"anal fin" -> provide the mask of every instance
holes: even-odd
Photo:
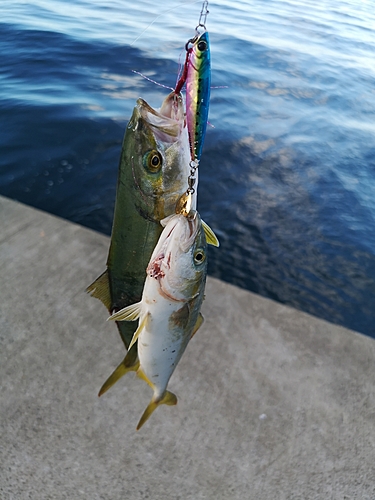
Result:
[[[139,325],[136,331],[135,332],[133,337],[129,346],[129,351],[131,348],[137,340],[142,330],[146,327],[149,317],[150,313],[147,313],[142,320]]]

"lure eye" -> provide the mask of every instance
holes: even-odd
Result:
[[[198,44],[197,46],[200,51],[203,52],[207,49],[207,43],[203,40],[201,40]]]
[[[153,173],[155,173],[159,171],[162,165],[162,157],[160,153],[156,150],[151,150],[144,155],[143,160],[143,164],[146,169]]]
[[[196,264],[200,264],[204,262],[205,258],[205,254],[203,250],[201,249],[197,249],[194,254],[194,261]]]

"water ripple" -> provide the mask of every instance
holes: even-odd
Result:
[[[209,126],[201,163],[199,208],[204,218],[220,236],[221,250],[210,250],[209,273],[232,283],[375,337],[374,287],[375,279],[375,197],[375,141],[374,38],[375,12],[371,2],[361,0],[322,2],[294,0],[212,1],[207,22],[212,46],[212,84],[229,88],[212,90]],[[169,0],[160,5],[148,0],[126,5],[120,0],[92,2],[81,0],[68,4],[63,0],[36,0],[31,3],[16,0],[2,3],[0,29],[1,81],[0,109],[2,116],[0,170],[0,193],[109,234],[111,227],[118,163],[123,133],[137,97],[141,96],[157,108],[167,91],[143,79],[135,70],[164,85],[173,86],[184,54],[184,43],[192,36],[199,16],[200,2],[188,1],[182,7]]]

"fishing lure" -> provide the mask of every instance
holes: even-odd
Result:
[[[191,160],[198,164],[201,157],[204,140],[207,126],[210,96],[211,76],[210,49],[208,32],[206,31],[201,34],[188,41],[186,48],[187,53],[183,73],[176,87],[175,92],[179,93],[184,83],[186,84],[186,117],[189,137]]]
[[[191,160],[195,164],[192,166],[198,166],[202,152],[203,145],[207,126],[210,96],[211,78],[211,66],[209,36],[204,23],[206,19],[208,12],[207,8],[208,2],[204,2],[198,26],[196,28],[196,35],[186,43],[186,56],[182,74],[176,85],[175,91],[178,95],[185,83],[186,89],[186,117],[189,137]],[[201,27],[204,31],[202,33],[198,32]],[[204,22],[201,21],[204,15]]]

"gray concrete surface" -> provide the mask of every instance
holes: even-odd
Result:
[[[301,499],[375,499],[375,394],[375,340],[291,309],[214,279],[209,279],[203,311],[206,322],[191,342],[170,383],[170,389],[179,396],[177,407],[160,407],[138,433],[135,427],[151,396],[151,390],[132,374],[125,377],[99,400],[97,393],[102,383],[125,354],[114,324],[105,321],[107,314],[100,302],[85,294],[84,289],[104,269],[109,239],[102,235],[0,197],[0,350],[0,499],[7,499],[148,499],[152,500]]]

